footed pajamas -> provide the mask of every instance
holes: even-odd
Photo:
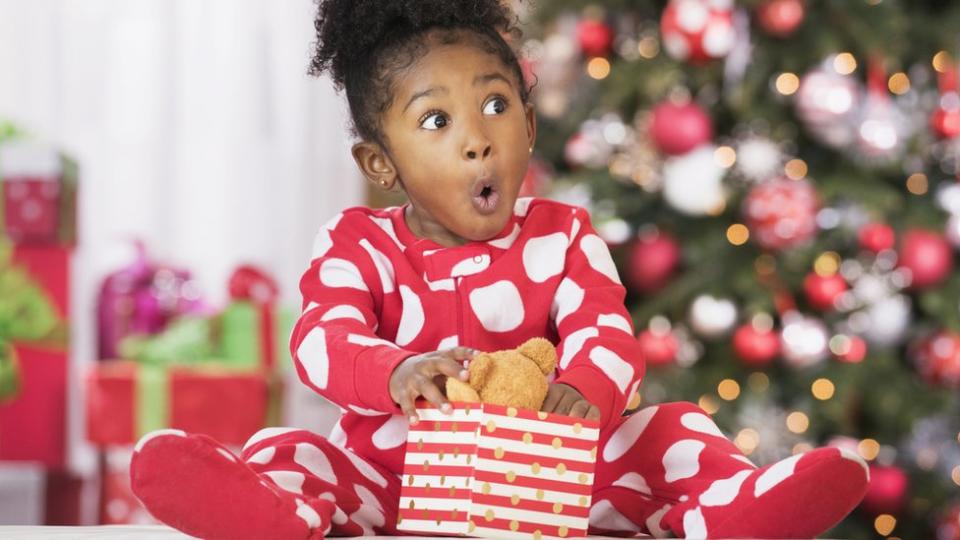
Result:
[[[834,448],[816,449],[759,469],[724,436],[706,413],[691,403],[664,403],[621,416],[644,375],[644,364],[624,302],[625,292],[605,242],[594,232],[585,210],[552,201],[525,198],[517,201],[512,219],[495,239],[448,248],[415,236],[405,224],[403,207],[380,210],[353,207],[333,219],[317,234],[311,266],[302,278],[303,310],[290,343],[301,380],[344,411],[329,439],[299,429],[269,428],[251,437],[238,457],[208,437],[169,430],[148,434],[138,445],[130,468],[135,492],[158,518],[190,534],[207,537],[301,536],[395,534],[407,420],[388,394],[388,380],[396,365],[412,355],[460,346],[486,351],[514,348],[531,337],[545,337],[558,345],[558,370],[553,382],[572,386],[601,410],[601,433],[590,518],[590,533],[644,532],[658,537],[814,537],[837,523],[862,499],[869,474],[861,458]]]

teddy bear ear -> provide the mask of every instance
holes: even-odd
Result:
[[[556,349],[551,342],[543,338],[532,338],[517,348],[518,352],[530,359],[536,364],[546,376],[555,370],[557,359]]]

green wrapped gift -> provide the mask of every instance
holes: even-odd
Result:
[[[284,369],[291,364],[288,346],[288,338],[292,330],[295,319],[293,313],[284,309],[274,309],[272,305],[260,306],[248,301],[234,301],[227,306],[219,317],[220,345],[220,355],[226,362],[251,367],[264,366],[273,369]]]

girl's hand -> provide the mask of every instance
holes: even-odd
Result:
[[[560,383],[550,383],[541,411],[591,420],[601,420],[601,414],[599,408],[588,401],[575,389],[568,385]]]
[[[435,405],[444,413],[449,413],[452,408],[441,389],[445,382],[446,377],[455,377],[462,381],[469,381],[469,373],[461,363],[473,358],[475,350],[459,347],[452,349],[427,353],[407,358],[394,369],[389,381],[389,390],[391,398],[399,405],[412,424],[416,424],[419,420],[414,403],[417,398],[422,396]]]

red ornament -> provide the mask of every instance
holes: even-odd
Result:
[[[578,23],[576,31],[577,36],[577,40],[584,55],[590,57],[607,56],[611,51],[614,38],[614,33],[610,26],[599,20],[583,20]]]
[[[756,8],[756,13],[759,24],[766,32],[776,37],[783,38],[793,33],[805,19],[805,6],[803,0],[766,0]]]
[[[694,63],[701,63],[726,56],[734,46],[736,35],[732,20],[733,0],[671,0],[662,14],[661,23],[661,31],[664,47],[673,58]]]
[[[752,367],[765,367],[775,360],[780,352],[780,337],[778,331],[759,328],[750,322],[738,328],[733,336],[732,343],[734,352],[739,359],[745,364]]]
[[[930,125],[932,130],[937,137],[949,139],[960,136],[960,108],[945,108],[939,105],[933,112],[930,119]]]
[[[898,515],[904,507],[909,486],[909,479],[904,470],[896,466],[884,466],[871,464],[870,469],[870,478],[866,493],[861,503],[861,508],[870,515],[889,514]]]
[[[858,237],[861,248],[874,253],[878,253],[885,250],[891,249],[895,246],[896,238],[894,229],[888,225],[883,223],[872,223],[866,225],[859,230]]]
[[[940,98],[936,109],[932,112],[930,120],[931,129],[937,137],[949,139],[960,136],[960,84],[958,84],[958,73],[956,67],[951,65],[938,73],[938,84],[940,92]]]
[[[669,101],[665,101],[656,106],[652,112],[652,121],[650,127],[650,135],[654,144],[661,152],[671,155],[682,155],[711,140],[713,134],[711,119],[700,106],[693,102],[680,104]]]
[[[648,329],[642,332],[637,338],[640,346],[641,351],[648,365],[659,366],[663,366],[671,364],[675,362],[679,349],[679,341],[672,331],[661,332]]]
[[[955,504],[944,512],[938,521],[936,529],[936,540],[960,540],[960,504]]]
[[[913,351],[912,358],[918,372],[929,384],[947,387],[947,388],[960,389],[960,334],[942,331],[925,338],[916,345]]]
[[[829,311],[835,309],[835,301],[841,294],[848,290],[848,286],[845,280],[838,274],[834,274],[827,276],[823,276],[811,271],[805,278],[803,284],[805,294],[809,305],[815,309],[822,311]]]
[[[819,206],[818,197],[811,183],[806,180],[792,180],[781,177],[757,185],[750,191],[743,204],[745,219],[753,237],[761,247],[773,250],[781,250],[804,244],[813,238],[817,231],[816,216]]]
[[[865,340],[857,336],[844,336],[844,340],[834,352],[837,360],[846,363],[859,363],[865,359],[868,349]]]
[[[915,289],[922,289],[938,285],[948,277],[953,268],[953,256],[951,247],[943,235],[929,231],[916,229],[907,232],[903,237],[900,248],[899,259],[900,266],[910,271],[912,278],[910,288]]]
[[[679,245],[671,236],[663,233],[655,232],[641,235],[633,245],[630,255],[630,266],[627,273],[628,282],[632,288],[644,293],[653,292],[665,286],[674,274],[680,260],[681,252]]]

